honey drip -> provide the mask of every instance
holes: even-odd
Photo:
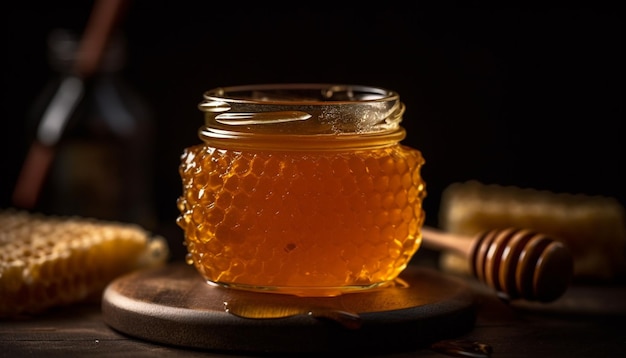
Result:
[[[347,329],[359,329],[362,324],[362,319],[358,311],[363,310],[365,306],[355,305],[355,299],[360,302],[355,295],[346,295],[339,297],[295,297],[291,295],[267,295],[250,292],[241,291],[223,301],[224,311],[235,316],[248,319],[274,319],[291,317],[302,315],[318,319],[330,321],[338,324]],[[368,291],[376,297],[376,293],[386,292],[387,298],[376,301],[376,310],[397,309],[398,302],[407,302],[409,285],[405,280],[398,278],[383,286]],[[421,301],[416,296],[408,301],[412,303],[419,305]]]
[[[238,302],[234,300],[232,301],[224,302],[224,311],[239,317],[251,319],[265,319],[282,318],[300,315],[304,315],[319,319],[325,319],[339,324],[345,328],[352,329],[357,329],[361,327],[362,323],[361,318],[358,313],[342,310],[341,308],[332,306],[326,307],[321,306],[315,307],[303,305],[292,305],[288,306],[266,302],[262,304],[247,302]]]
[[[430,348],[434,351],[444,354],[456,357],[481,358],[489,358],[491,355],[493,350],[491,346],[487,344],[479,342],[467,340],[443,340],[432,344]]]

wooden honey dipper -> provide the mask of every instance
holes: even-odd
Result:
[[[520,298],[532,301],[549,302],[557,299],[565,292],[573,275],[573,258],[569,250],[564,244],[545,235],[531,230],[513,228],[489,230],[476,235],[472,238],[448,233],[429,227],[422,227],[423,246],[438,250],[452,250],[462,255],[469,260],[471,270],[474,276],[511,300]]]

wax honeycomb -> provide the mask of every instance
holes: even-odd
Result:
[[[531,188],[482,183],[474,180],[450,184],[443,192],[439,220],[441,228],[447,231],[470,236],[486,230],[514,227],[531,229],[561,240],[568,245],[574,257],[575,279],[580,280],[604,281],[626,276],[626,212],[621,204],[615,199],[610,197],[568,193],[559,193]],[[467,261],[455,254],[446,252],[440,256],[443,269],[464,273],[469,272]]]
[[[133,224],[104,221],[79,217],[59,217],[14,210],[0,211],[0,317],[8,317],[26,314],[37,314],[53,307],[99,298],[102,291],[110,281],[120,275],[136,269],[155,266],[166,261],[169,253],[166,241],[162,237],[152,236],[142,228]]]

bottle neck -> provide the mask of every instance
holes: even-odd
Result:
[[[52,69],[59,73],[66,75],[78,75],[77,70],[77,65],[79,45],[79,39],[76,34],[68,30],[60,29],[56,29],[49,34],[48,41],[48,60]],[[119,33],[115,33],[104,50],[103,54],[99,61],[96,69],[94,75],[102,74],[107,75],[120,72],[125,65],[126,61],[126,48],[124,37]],[[83,78],[88,76],[79,76]]]

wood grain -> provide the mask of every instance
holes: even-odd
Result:
[[[273,352],[280,353],[346,351],[391,351],[415,348],[443,338],[455,336],[471,330],[475,317],[475,305],[474,296],[469,286],[460,280],[445,276],[431,269],[411,267],[402,274],[402,282],[394,286],[369,291],[324,298],[317,297],[305,298],[281,294],[248,292],[212,286],[205,283],[193,268],[183,264],[174,264],[167,267],[135,273],[116,280],[106,290],[103,297],[103,316],[106,323],[115,329],[128,335],[155,342],[186,347],[235,352]],[[244,317],[230,312],[228,307],[240,307],[235,311],[244,313]]]

